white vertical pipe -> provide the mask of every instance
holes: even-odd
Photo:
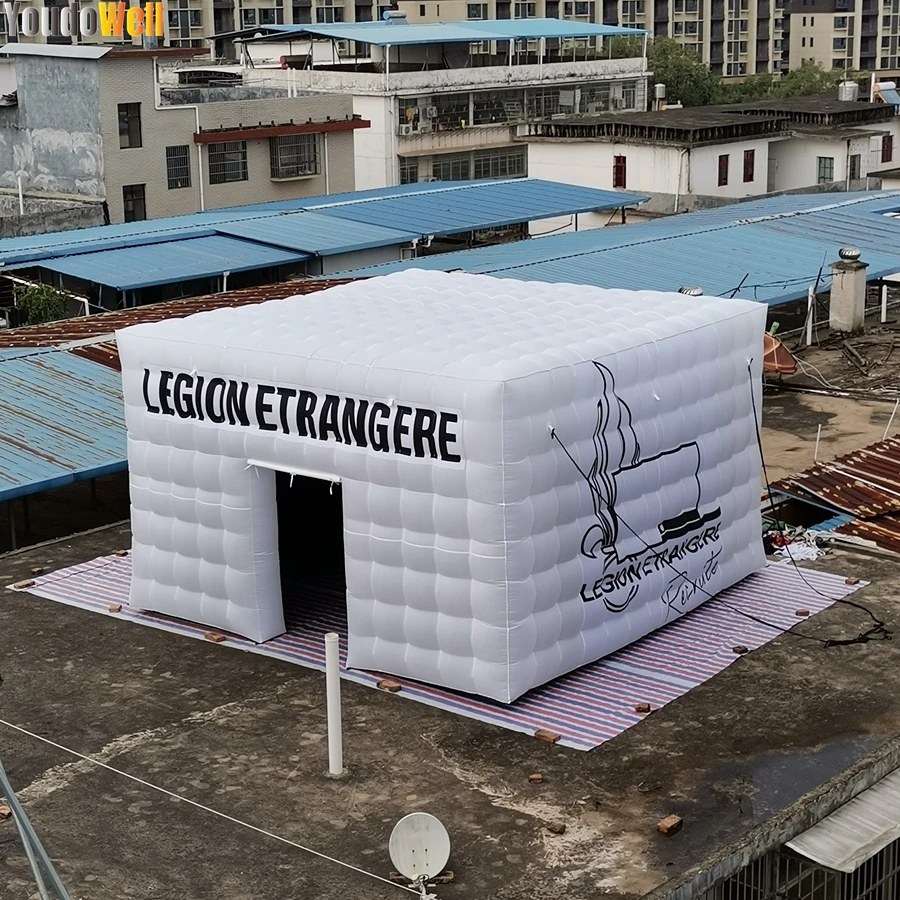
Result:
[[[325,638],[325,651],[328,748],[329,756],[329,775],[338,776],[343,775],[342,746],[342,733],[339,658],[339,636],[335,633],[326,633]]]
[[[883,283],[881,286],[881,315],[880,322],[884,324],[887,320],[888,292],[887,284]]]
[[[882,440],[886,440],[895,416],[897,412],[898,406],[900,406],[900,400],[897,400],[894,407],[890,418],[884,433]]]
[[[815,294],[814,289],[811,285],[808,289],[807,304],[806,340],[806,345],[809,346],[812,344],[813,336],[814,312]]]
[[[814,454],[814,462],[817,461],[821,432],[822,427],[821,423],[818,425],[817,434],[815,447]]]
[[[20,215],[24,215],[24,200],[23,193],[22,176],[17,174],[18,199]]]

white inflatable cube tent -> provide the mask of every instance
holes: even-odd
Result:
[[[126,407],[133,532],[131,606],[193,621],[262,642],[284,632],[274,472],[341,481],[348,627],[348,666],[401,676],[505,702],[658,629],[764,565],[760,523],[760,465],[755,416],[760,404],[765,305],[740,300],[529,282],[457,273],[409,270],[337,286],[322,292],[136,326],[117,332]],[[302,556],[303,547],[290,546],[281,552]]]

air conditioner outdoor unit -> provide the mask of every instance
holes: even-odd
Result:
[[[338,55],[344,56],[349,54],[349,41],[345,40],[336,41],[336,47]]]
[[[436,107],[432,106],[426,108],[426,117],[432,119],[437,117],[438,111]]]
[[[428,121],[420,123],[418,131],[423,134],[430,133],[432,132],[432,125]]]
[[[399,134],[402,136],[406,136],[411,135],[413,130],[411,125],[407,124],[401,124],[399,127]]]

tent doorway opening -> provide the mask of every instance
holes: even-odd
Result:
[[[277,471],[276,476],[276,498],[281,585],[286,631],[335,630],[346,635],[346,581],[343,536],[343,509],[341,485],[325,479],[290,474]]]

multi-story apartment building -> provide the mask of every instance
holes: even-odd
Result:
[[[608,59],[604,50],[609,39],[632,30],[547,19],[456,25],[415,25],[393,22],[300,27],[290,37],[301,45],[285,70],[250,67],[244,69],[244,85],[288,85],[296,90],[351,96],[353,113],[371,126],[356,134],[356,188],[361,189],[432,180],[456,180],[527,176],[527,149],[515,140],[515,128],[519,123],[563,117],[593,116],[606,111],[646,110],[648,71],[645,55]],[[302,46],[322,40],[369,47],[364,58],[334,62]],[[592,48],[578,50],[577,43],[591,42]],[[263,42],[250,44],[251,57]]]
[[[0,190],[16,191],[20,182],[27,198],[84,199],[106,204],[109,220],[114,223],[176,215],[245,204],[298,198],[354,190],[354,134],[369,124],[353,116],[351,99],[344,96],[300,95],[278,87],[162,88],[155,75],[159,56],[189,56],[193,51],[173,48],[149,50],[104,47],[7,44],[0,52],[14,61],[15,105],[0,106]]]
[[[788,51],[792,68],[805,61],[813,61],[827,68],[875,72],[887,77],[900,73],[900,0],[788,0],[789,24]]]

